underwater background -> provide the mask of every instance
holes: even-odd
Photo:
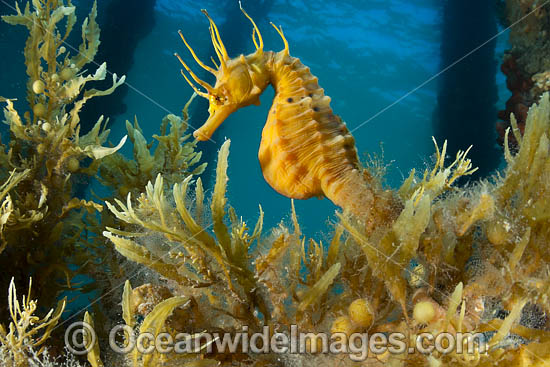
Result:
[[[207,1],[35,0],[14,3],[0,2],[0,67],[0,97],[4,121],[0,135],[0,292],[7,290],[7,300],[0,299],[0,367],[211,366],[244,364],[292,366],[355,365],[351,349],[333,353],[315,351],[314,341],[304,342],[302,353],[254,352],[247,341],[237,342],[242,351],[228,351],[218,338],[192,351],[117,351],[117,342],[135,345],[134,334],[184,333],[193,342],[207,333],[292,335],[291,326],[353,343],[352,335],[399,333],[410,342],[426,333],[454,337],[466,330],[472,351],[407,349],[363,355],[361,365],[402,367],[471,365],[528,367],[550,365],[550,37],[550,0],[464,1],[244,1]],[[81,332],[83,351],[75,352],[68,338]],[[289,200],[320,195],[324,200]],[[214,70],[199,60],[212,60]],[[119,326],[125,328],[122,334],[111,333]]]
[[[367,154],[383,156],[383,162],[389,165],[386,177],[388,186],[397,187],[413,168],[423,171],[433,150],[432,135],[441,143],[448,138],[450,155],[473,144],[470,156],[480,169],[474,178],[487,177],[502,162],[502,155],[496,144],[497,109],[501,109],[509,95],[503,74],[499,70],[504,51],[509,48],[507,31],[493,37],[503,30],[497,19],[497,2],[468,0],[440,1],[436,0],[408,1],[297,1],[266,0],[242,2],[262,31],[266,49],[276,51],[282,49],[282,42],[269,22],[281,25],[291,46],[290,51],[312,70],[332,102],[334,112],[340,115],[354,135],[361,161],[367,160]],[[84,108],[83,130],[91,128],[101,113],[110,118],[111,141],[117,141],[126,134],[125,121],[137,117],[146,137],[157,133],[159,121],[169,112],[178,115],[193,91],[179,73],[181,66],[173,54],[178,51],[190,65],[194,64],[177,33],[181,30],[202,60],[215,56],[209,40],[208,23],[199,10],[205,7],[217,22],[230,57],[253,52],[250,24],[240,11],[238,1],[100,0],[98,4],[98,22],[103,32],[96,63],[107,61],[109,71],[127,76],[126,83],[112,95],[88,103]],[[257,156],[262,131],[274,92],[269,88],[261,97],[262,104],[236,112],[223,123],[210,141],[200,143],[198,148],[203,151],[203,161],[211,162],[225,138],[233,141],[229,169],[230,184],[228,198],[247,223],[257,216],[259,202],[266,213],[265,226],[271,228],[288,215],[291,201],[273,190],[263,178]],[[24,34],[21,30],[1,22],[1,67],[0,82],[5,96],[24,96],[25,82],[17,76],[24,74],[23,54],[8,51],[21,48]],[[332,217],[336,208],[328,199],[295,202],[304,232],[314,236]],[[190,127],[199,128],[207,118],[207,101],[197,97],[190,108]],[[80,19],[84,18],[92,0],[74,1]],[[212,188],[214,165],[210,163],[202,177],[207,189]],[[11,3],[0,2],[2,14],[12,13]],[[198,76],[210,82],[212,76],[195,67]],[[78,32],[74,33],[73,46],[78,46]],[[128,145],[121,150],[128,154],[132,150]]]

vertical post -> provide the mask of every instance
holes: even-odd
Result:
[[[496,81],[497,64],[495,57],[496,39],[486,42],[497,34],[496,1],[460,0],[443,1],[442,20],[441,61],[440,71],[444,71],[439,79],[438,102],[433,121],[435,136],[438,141],[449,140],[448,152],[452,153],[473,146],[469,155],[473,163],[480,168],[475,176],[480,177],[489,175],[499,164],[502,155],[496,144],[497,135],[495,131],[497,116],[496,103],[498,99]]]

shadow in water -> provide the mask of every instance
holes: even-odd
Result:
[[[154,11],[156,0],[134,0],[130,3],[124,0],[111,0],[105,6],[105,2],[99,3],[102,8],[98,10],[98,21],[101,31],[101,42],[98,53],[94,60],[99,63],[107,62],[108,70],[120,76],[127,75],[134,62],[134,53],[138,43],[151,32],[155,24]],[[128,91],[128,85],[122,85],[113,94],[99,98],[92,99],[86,103],[81,114],[82,128],[83,133],[89,131],[96,122],[99,116],[103,115],[112,119],[116,116],[126,111],[126,106],[123,101]],[[109,88],[113,82],[111,76],[107,76],[105,80],[92,86],[101,89]],[[88,1],[90,6],[80,6],[88,11],[92,5],[92,1]]]
[[[97,21],[101,30],[100,39],[101,41],[98,52],[94,60],[98,65],[106,61],[108,70],[118,76],[127,75],[134,62],[134,53],[140,41],[151,32],[155,24],[154,15],[154,7],[157,0],[133,0],[131,4],[124,0],[112,0],[98,3],[98,17]],[[126,111],[124,100],[129,88],[124,84],[118,88],[113,94],[92,99],[86,102],[80,114],[81,124],[81,132],[86,133],[93,127],[101,115],[110,118],[112,122],[116,116]],[[78,18],[81,22],[87,15],[93,4],[92,0],[83,0],[77,6]],[[109,74],[104,81],[90,83],[86,89],[95,88],[102,90],[107,89],[112,86],[112,78]],[[84,197],[89,182],[86,180],[75,184],[75,196]],[[80,37],[77,31],[72,33],[70,43],[77,46],[80,40],[73,37]]]
[[[474,165],[479,167],[476,177],[485,177],[490,174],[498,167],[502,155],[496,144],[496,137],[495,125],[497,118],[496,102],[498,97],[497,93],[496,78],[497,65],[495,57],[496,39],[489,42],[442,74],[439,80],[438,104],[434,117],[434,126],[435,136],[440,146],[446,138],[449,143],[447,153],[453,157],[458,150],[464,150],[473,144],[469,155]],[[483,44],[497,33],[496,4],[491,1],[463,0],[448,0],[443,6],[442,38],[441,43],[441,71]]]

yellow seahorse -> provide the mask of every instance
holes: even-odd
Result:
[[[242,12],[251,21],[253,28],[252,38],[256,48],[255,52],[246,56],[242,55],[230,59],[216,25],[206,10],[202,10],[210,22],[211,39],[220,64],[215,70],[201,61],[179,30],[181,38],[198,64],[216,77],[216,84],[212,86],[198,78],[177,53],[175,55],[194,81],[207,91],[200,91],[181,69],[181,73],[197,94],[209,100],[209,119],[193,133],[197,140],[207,140],[227,117],[238,109],[252,104],[259,105],[259,97],[270,83],[275,89],[275,95],[262,136],[259,152],[259,159],[265,180],[280,194],[296,199],[305,199],[325,196],[337,205],[366,221],[369,228],[395,216],[395,201],[389,192],[376,191],[372,186],[370,174],[360,167],[353,137],[340,117],[334,114],[330,106],[330,97],[326,96],[308,67],[302,64],[298,58],[290,56],[288,43],[281,28],[271,23],[283,40],[284,48],[281,52],[264,51],[261,33],[252,18],[241,8]]]

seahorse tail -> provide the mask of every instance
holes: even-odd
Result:
[[[373,184],[373,179],[367,171],[356,169],[350,169],[340,175],[339,179],[329,182],[325,182],[323,189],[325,196],[343,209],[352,213],[359,219],[365,223],[365,230],[367,234],[371,233],[377,228],[386,226],[395,220],[403,208],[401,201],[389,190],[386,191]]]
[[[367,186],[361,174],[358,169],[350,169],[338,177],[338,179],[332,180],[326,176],[322,186],[325,196],[337,205],[351,212],[360,218],[364,218],[369,214],[370,210],[374,203],[374,197],[373,193]]]

